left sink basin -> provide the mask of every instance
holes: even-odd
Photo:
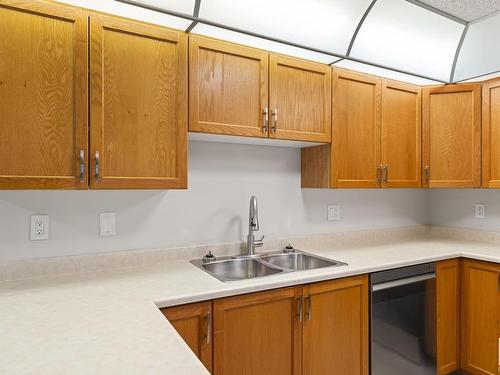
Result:
[[[190,261],[196,266],[204,270],[221,281],[232,281],[249,279],[277,274],[283,272],[283,270],[266,264],[255,258],[232,258],[228,259],[223,259],[208,263],[204,263],[199,260]]]

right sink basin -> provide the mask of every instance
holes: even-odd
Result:
[[[288,270],[311,270],[326,267],[347,265],[345,263],[305,253],[299,252],[282,253],[269,254],[261,256],[261,259],[266,262],[275,266]]]

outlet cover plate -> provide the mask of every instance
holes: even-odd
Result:
[[[115,213],[101,213],[100,216],[100,236],[112,236],[116,235],[116,217]]]
[[[32,241],[43,240],[49,240],[49,215],[31,215],[30,228],[30,238]]]
[[[340,219],[340,205],[336,205],[332,204],[327,206],[327,220],[330,221],[339,221]]]
[[[475,204],[474,208],[475,212],[475,218],[482,219],[486,218],[485,217],[485,205],[483,204]]]

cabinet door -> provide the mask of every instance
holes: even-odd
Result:
[[[298,309],[302,287],[288,288],[250,294],[216,300],[214,302],[214,375],[261,375],[265,374],[282,375],[299,375],[301,363],[301,323],[298,317]]]
[[[325,65],[272,54],[270,58],[270,137],[281,139],[323,142],[331,142],[331,68]]]
[[[304,288],[305,301],[304,306],[303,353],[303,375],[345,374],[354,375],[368,375],[368,343],[369,339],[368,326],[369,313],[368,302],[368,276],[360,276],[312,284]]]
[[[379,186],[380,144],[380,80],[371,76],[341,71],[336,71],[333,88],[334,95],[333,104],[332,164],[332,187],[349,188],[371,188]]]
[[[460,259],[449,260],[438,262],[436,266],[436,274],[437,337],[437,359],[438,375],[445,375],[460,369],[460,264]]]
[[[439,87],[425,88],[423,92],[423,185],[430,187],[480,187],[481,183],[481,89],[480,85],[448,85]]]
[[[91,188],[187,188],[187,49],[186,38],[183,33],[114,17],[96,15],[91,17],[91,156],[92,163]]]
[[[29,1],[0,0],[0,21],[3,36],[0,40],[0,145],[0,189],[82,189],[87,187],[87,140],[87,21],[85,15],[79,10],[54,3]]]
[[[190,79],[189,101],[190,105],[189,126],[189,131],[244,136],[267,137],[267,122],[264,113],[268,105],[268,52],[193,35],[189,36],[189,61]]]
[[[381,162],[383,166],[382,183],[384,187],[405,188],[411,188],[420,187],[421,180],[421,96],[419,87],[385,80],[382,83],[382,108],[381,131]]]
[[[498,337],[497,327],[499,318],[498,313],[499,283],[500,265],[471,260],[464,260],[462,264],[462,353],[461,361],[462,369],[474,375],[496,375],[498,370]]]
[[[192,350],[211,373],[212,369],[212,316],[211,301],[166,308],[162,309],[161,311]]]
[[[486,188],[500,188],[500,79],[483,84],[482,95],[482,136],[483,142],[482,157],[483,161],[482,168],[482,186]]]

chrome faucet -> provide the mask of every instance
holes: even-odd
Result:
[[[247,238],[247,256],[255,256],[255,247],[262,247],[263,243],[264,235],[258,240],[254,240],[254,232],[259,230],[258,209],[257,198],[253,195],[250,200],[249,215],[249,232]]]

